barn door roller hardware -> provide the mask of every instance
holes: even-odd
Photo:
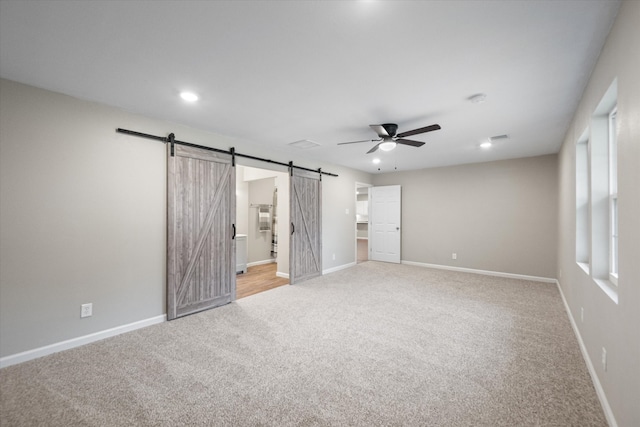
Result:
[[[234,147],[229,150],[223,150],[182,141],[176,140],[174,134],[172,133],[167,137],[158,136],[120,128],[116,128],[116,132],[155,140],[171,144],[171,155],[174,156],[174,145],[180,145],[202,149],[221,153],[230,154],[232,157],[232,163],[235,167],[235,157],[240,157],[288,167],[313,172],[319,173],[320,176],[325,175],[336,177],[339,175],[323,171],[322,172],[321,168],[313,169],[295,165],[291,162],[286,163],[249,155],[239,153],[235,151]]]

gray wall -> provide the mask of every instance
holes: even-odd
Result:
[[[640,1],[622,2],[618,16],[583,95],[559,155],[560,200],[559,205],[558,276],[560,284],[596,374],[619,426],[640,426],[640,406],[638,402],[640,394],[640,151],[640,39]],[[576,243],[575,145],[584,130],[590,126],[591,115],[616,77],[618,89],[618,186],[619,208],[619,277],[617,290],[618,300],[617,305],[575,261]],[[601,353],[603,346],[607,352],[607,370],[601,366]],[[584,309],[584,320],[581,320],[581,309]]]
[[[557,186],[557,160],[555,155],[545,156],[375,175],[374,185],[402,185],[402,260],[424,263],[551,278],[555,277],[556,269]],[[452,260],[452,252],[457,252],[457,260]]]
[[[303,160],[293,153],[267,150],[258,143],[239,140],[167,122],[143,117],[114,108],[1,79],[0,84],[0,301],[0,358],[165,314],[166,260],[166,147],[158,142],[116,133],[118,127],[159,135],[175,133],[178,139],[223,149],[235,147],[239,152],[314,168],[320,167],[340,177],[324,177],[323,214],[324,270],[355,263],[355,182],[370,182],[370,175],[345,168]],[[79,318],[81,303],[93,302],[93,317]],[[247,166],[266,167],[270,164],[246,162]],[[344,214],[347,208],[354,216]]]

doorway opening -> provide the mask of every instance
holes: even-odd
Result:
[[[277,287],[289,284],[289,173],[248,166],[236,165],[236,225],[237,229],[236,240],[236,298],[238,299]]]
[[[357,263],[365,262],[369,260],[369,188],[373,186],[370,184],[358,183],[356,181],[356,259]]]

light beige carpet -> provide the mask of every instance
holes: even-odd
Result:
[[[263,426],[605,426],[606,421],[555,285],[398,265],[369,262],[297,285],[282,287],[218,308],[0,370],[0,425],[95,426],[146,425],[155,426],[198,425]]]

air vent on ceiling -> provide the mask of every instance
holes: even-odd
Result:
[[[300,149],[309,149],[319,146],[321,145],[317,143],[309,140],[302,140],[291,143],[287,145]]]
[[[509,137],[509,136],[505,134],[501,135],[493,136],[489,138],[492,143],[495,142],[506,139],[510,138]]]

